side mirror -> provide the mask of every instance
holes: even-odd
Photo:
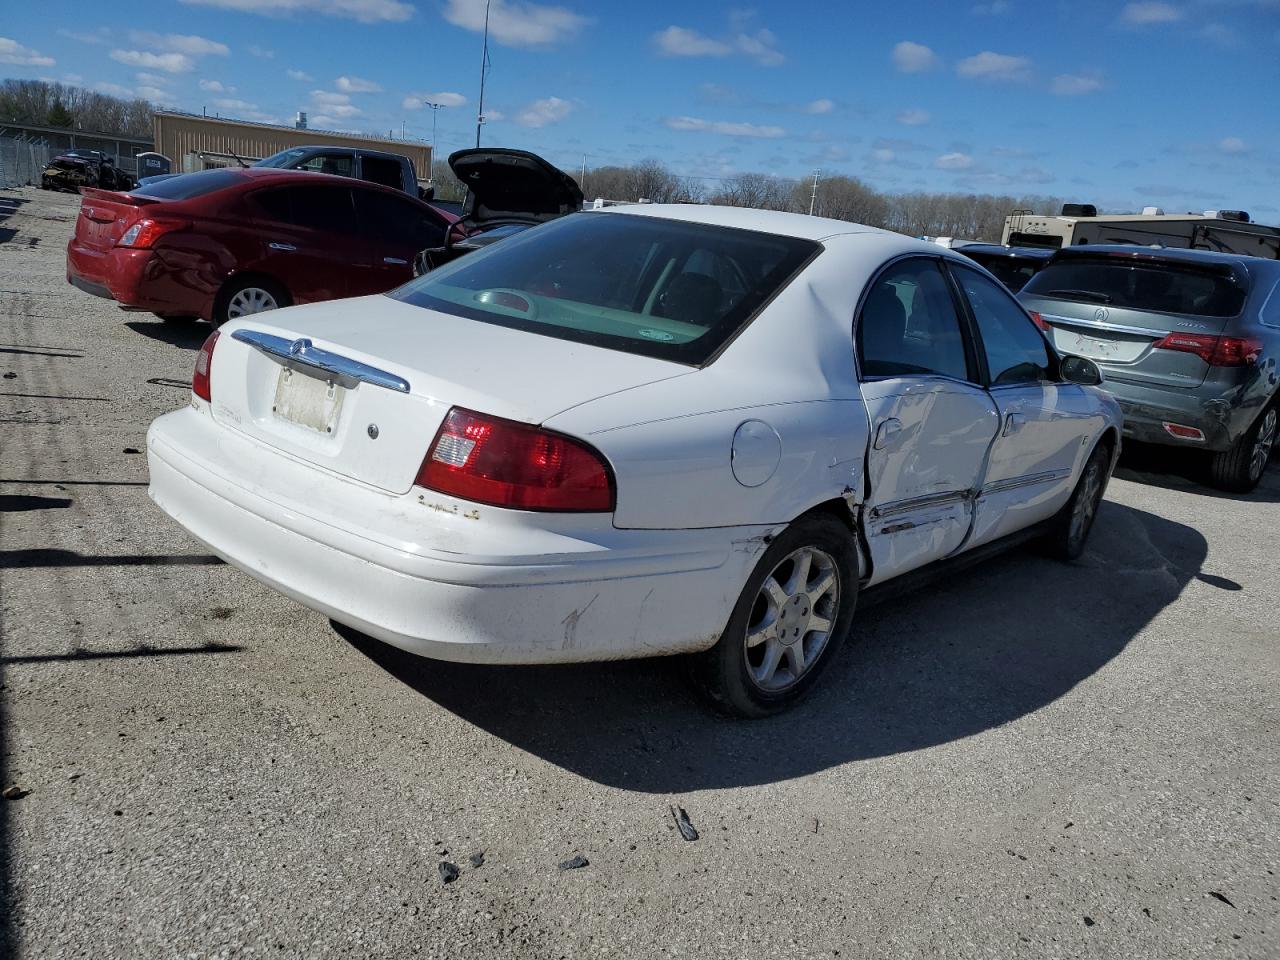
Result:
[[[1095,362],[1083,357],[1069,355],[1062,358],[1060,365],[1061,378],[1066,382],[1094,386],[1102,384],[1104,380],[1103,374]]]

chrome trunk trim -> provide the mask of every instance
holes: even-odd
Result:
[[[249,329],[238,329],[230,336],[280,361],[285,365],[307,375],[332,379],[349,388],[361,382],[405,393],[411,392],[408,381],[396,375],[345,356],[314,347],[311,340],[303,338],[293,340]]]

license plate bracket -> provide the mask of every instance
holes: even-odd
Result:
[[[282,367],[278,377],[273,405],[273,413],[279,419],[324,435],[333,435],[336,431],[347,389],[333,380],[310,376],[288,367]]]

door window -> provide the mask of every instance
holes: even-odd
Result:
[[[1043,381],[1049,379],[1052,363],[1046,342],[1031,320],[1008,292],[981,274],[958,266],[954,272],[970,305],[982,339],[992,385]]]
[[[864,303],[857,327],[857,353],[862,374],[867,377],[885,377],[938,374],[961,380],[971,379],[960,320],[947,282],[936,260],[917,258],[899,262],[885,270],[875,281]]]
[[[356,203],[362,230],[366,235],[391,247],[417,251],[442,245],[444,241],[444,224],[417,206],[399,197],[368,189],[356,189]]]
[[[321,154],[311,157],[305,162],[298,165],[296,169],[341,176],[350,177],[354,175],[354,160],[352,155],[347,153],[337,153],[333,154]]]
[[[330,233],[355,234],[355,219],[350,190],[341,187],[297,186],[262,191],[254,195],[255,204],[271,220],[296,226]]]
[[[362,179],[371,182],[400,189],[404,187],[401,162],[389,158],[365,155],[362,158]]]

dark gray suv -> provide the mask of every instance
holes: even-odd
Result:
[[[1215,486],[1240,493],[1253,489],[1264,474],[1277,436],[1280,330],[1280,261],[1194,250],[1111,245],[1064,248],[1017,295],[1052,338],[1060,352],[1093,358],[1105,375],[1103,387],[1114,395],[1125,413],[1125,435],[1137,440],[1211,451],[1210,480]]]

